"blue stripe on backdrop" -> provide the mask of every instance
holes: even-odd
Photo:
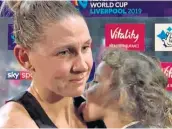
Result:
[[[93,62],[93,66],[88,80],[87,82],[89,82],[93,80],[94,79],[95,67],[95,62]]]
[[[13,15],[13,13],[6,5],[4,9],[3,7],[3,9],[0,16],[3,17],[12,17]],[[0,0],[0,8],[2,6],[3,0]]]

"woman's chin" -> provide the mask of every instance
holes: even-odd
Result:
[[[75,90],[75,93],[73,93],[73,97],[77,97],[82,95],[84,91],[85,87],[86,86],[79,86],[81,87],[77,87],[77,89],[72,89]]]
[[[78,110],[79,110],[79,113],[82,113],[84,121],[87,122],[89,122],[94,121],[94,120],[90,118],[87,105],[86,102],[83,102],[80,106]]]
[[[98,120],[96,119],[88,117],[90,116],[85,115],[83,115],[83,118],[85,122],[90,122]]]
[[[75,92],[71,92],[67,94],[71,96],[69,97],[78,97],[82,95],[83,93],[84,88],[80,88],[82,87],[78,88]]]

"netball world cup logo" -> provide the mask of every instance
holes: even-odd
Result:
[[[71,3],[78,9],[86,9],[88,5],[88,0],[71,0]]]

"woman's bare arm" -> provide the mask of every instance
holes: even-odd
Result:
[[[0,128],[38,128],[34,121],[31,118],[27,112],[22,105],[19,104],[14,102],[10,102],[6,104],[0,109]]]

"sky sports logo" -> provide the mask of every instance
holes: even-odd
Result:
[[[25,71],[7,71],[6,74],[6,79],[9,80],[31,80],[31,74],[29,72]]]

